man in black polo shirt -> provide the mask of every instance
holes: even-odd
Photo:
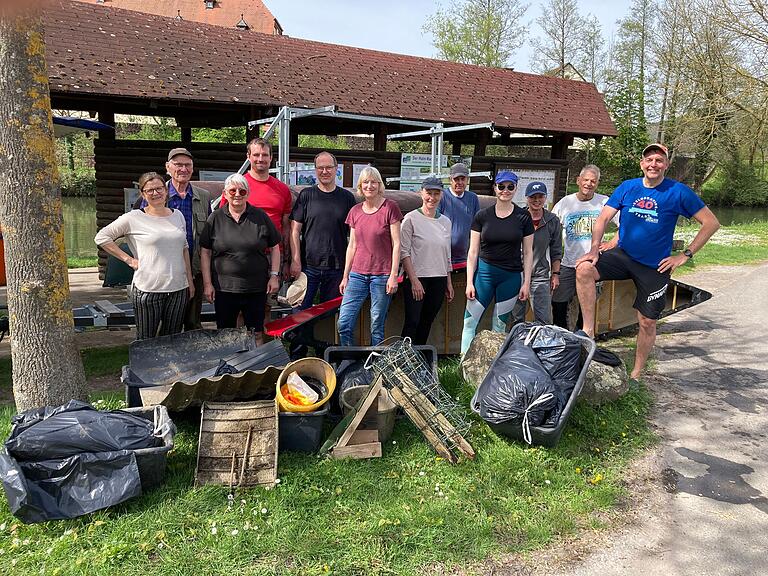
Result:
[[[307,278],[307,287],[304,300],[295,310],[303,310],[313,305],[317,294],[321,303],[340,296],[339,287],[343,274],[349,229],[345,222],[348,212],[357,202],[351,192],[336,185],[337,160],[330,152],[321,152],[315,158],[316,185],[303,189],[294,204],[291,214],[291,247],[292,261],[290,272],[295,279],[303,271]],[[306,352],[305,348],[294,347],[291,354],[295,357],[302,357]]]

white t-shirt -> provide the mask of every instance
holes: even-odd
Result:
[[[97,232],[94,241],[100,246],[110,241],[114,242],[121,237],[125,238],[134,256],[139,262],[139,268],[134,272],[132,285],[144,292],[167,293],[177,291],[188,287],[188,283],[183,251],[187,248],[186,225],[184,217],[180,211],[174,209],[169,216],[159,217],[149,215],[140,210],[133,210],[120,216],[114,221]]]
[[[595,193],[589,201],[580,201],[576,193],[564,197],[553,207],[552,211],[560,220],[563,227],[564,241],[564,254],[560,265],[568,267],[575,267],[576,260],[587,253],[591,247],[593,226],[608,198],[604,195]],[[619,223],[619,217],[618,212],[612,220],[617,226]]]

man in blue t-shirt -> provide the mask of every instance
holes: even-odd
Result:
[[[466,189],[468,185],[469,171],[466,165],[462,163],[457,163],[450,167],[450,188],[448,193],[443,194],[438,209],[440,213],[445,215],[451,222],[452,227],[451,240],[451,259],[453,264],[466,262],[469,247],[470,229],[475,215],[480,209],[478,198],[476,194]]]
[[[720,225],[716,217],[692,189],[681,183],[664,177],[670,163],[667,148],[661,144],[652,144],[644,148],[640,167],[645,177],[623,181],[610,197],[593,227],[591,251],[576,261],[577,289],[584,322],[583,331],[592,338],[595,334],[595,281],[633,279],[637,294],[633,306],[637,311],[639,328],[634,366],[630,376],[636,380],[643,369],[656,338],[656,322],[664,309],[670,273],[692,258],[695,253],[704,246]],[[692,242],[681,254],[671,256],[674,229],[680,215],[700,222],[701,227]],[[600,254],[599,249],[607,223],[620,211],[619,246]]]

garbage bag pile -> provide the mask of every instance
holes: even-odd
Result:
[[[580,376],[584,362],[582,346],[579,340],[566,330],[553,326],[547,326],[536,323],[525,323],[514,326],[471,402],[471,409],[492,425],[504,425],[499,429],[520,431],[524,440],[531,444],[530,426],[556,427]]]
[[[33,409],[13,416],[10,436],[0,450],[0,476],[12,513],[24,522],[30,523],[75,517],[117,504],[142,493],[142,487],[135,450],[163,446],[163,436],[176,430],[155,430],[154,423],[142,417],[121,411],[100,411],[83,402],[73,400],[62,406]]]

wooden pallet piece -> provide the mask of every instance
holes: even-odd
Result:
[[[278,415],[276,401],[272,400],[245,402],[207,402],[202,405],[197,464],[195,478],[195,485],[216,484],[228,486],[275,486],[277,475]]]
[[[415,405],[410,400],[400,388],[394,386],[390,389],[390,393],[393,399],[404,411],[416,427],[420,430],[434,450],[443,458],[452,463],[457,463],[457,458],[429,425]]]
[[[381,444],[378,440],[378,430],[358,430],[358,427],[369,410],[374,406],[374,402],[378,402],[378,396],[383,386],[383,379],[380,374],[369,387],[367,392],[345,418],[338,424],[320,450],[321,454],[329,451],[332,458],[362,458],[381,457]]]
[[[435,424],[443,434],[453,442],[457,450],[470,459],[474,459],[476,454],[473,448],[444,415],[440,413],[428,397],[421,391],[404,371],[396,368],[395,375],[403,385],[403,390],[420,409],[425,414],[435,413]]]

